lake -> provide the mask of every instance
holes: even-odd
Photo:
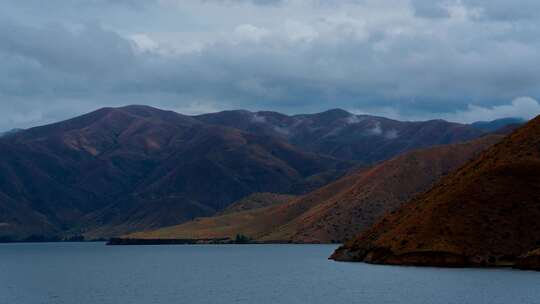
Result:
[[[540,303],[540,272],[524,271],[505,269],[448,269],[380,266],[357,263],[340,263],[327,260],[336,245],[233,245],[169,246],[106,246],[102,243],[44,243],[40,244],[0,244],[0,303],[21,304],[75,303],[80,304],[108,303],[112,304],[165,303],[252,303],[256,304],[273,303],[399,303],[456,303],[493,304]]]

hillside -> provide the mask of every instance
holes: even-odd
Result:
[[[540,215],[540,117],[537,117],[473,160],[469,162],[459,170],[446,177],[432,189],[405,205],[397,211],[386,216],[368,230],[338,249],[331,257],[336,260],[363,261],[372,263],[418,265],[457,266],[516,266],[524,268],[538,267],[538,249],[540,245],[540,226],[537,221]]]
[[[208,218],[201,218],[181,225],[129,235],[133,238],[208,238],[231,237],[239,233],[249,236],[257,240],[267,242],[276,241],[283,242],[318,243],[339,242],[350,238],[368,227],[387,211],[395,209],[415,195],[425,191],[444,175],[460,166],[486,148],[500,140],[502,136],[487,136],[467,143],[439,146],[410,152],[369,168],[359,170],[315,191],[293,200],[279,205],[242,212],[230,213]]]
[[[348,177],[354,179],[353,185],[342,188],[322,203],[311,208],[290,222],[269,234],[265,239],[287,239],[296,242],[342,242],[351,238],[361,231],[365,230],[387,212],[395,209],[415,196],[427,190],[443,176],[456,169],[483,150],[500,140],[502,136],[488,136],[462,144],[446,145],[412,151],[376,165],[369,169],[361,171],[357,176]]]
[[[293,195],[271,193],[265,192],[267,193],[254,193],[238,201],[231,204],[225,209],[219,213],[219,215],[228,214],[244,211],[256,209],[270,206],[283,204],[287,202],[291,201],[297,196]]]
[[[254,192],[298,192],[307,191],[299,187],[308,179],[328,171],[333,173],[328,178],[342,174],[352,163],[303,151],[278,138],[253,134],[236,129],[206,124],[188,116],[143,106],[130,106],[121,108],[106,108],[63,122],[22,131],[0,139],[0,195],[5,198],[0,202],[0,209],[7,211],[0,214],[0,236],[22,238],[35,234],[84,234],[90,237],[117,235],[136,230],[155,228],[180,223],[199,216],[211,215],[225,208],[231,203]]]
[[[254,239],[259,240],[281,226],[289,222],[313,205],[321,203],[342,188],[352,183],[353,179],[345,177],[340,179],[305,196],[300,197],[287,202],[266,207],[220,215],[210,217],[198,218],[192,221],[182,224],[155,230],[146,231],[130,234],[126,237],[132,238],[155,239],[196,238],[196,239],[207,238],[212,238],[233,237],[238,234],[242,234]],[[285,240],[280,239],[276,240],[265,240],[268,241],[275,241],[282,242]]]

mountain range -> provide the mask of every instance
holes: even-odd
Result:
[[[417,148],[467,141],[483,135],[487,132],[474,126],[437,120],[422,122],[402,122],[379,117],[352,114],[342,110],[332,110],[321,113],[289,116],[273,112],[230,111],[196,116],[188,116],[144,106],[129,106],[120,108],[105,108],[59,123],[9,133],[0,138],[0,237],[7,239],[23,239],[33,235],[58,236],[83,235],[90,238],[107,237],[179,224],[201,216],[210,216],[224,210],[232,203],[258,191],[288,194],[305,194],[359,169]]]

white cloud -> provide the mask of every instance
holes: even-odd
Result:
[[[354,124],[358,123],[362,121],[362,119],[356,115],[351,115],[345,119],[345,122],[348,124]]]
[[[385,132],[384,137],[391,140],[395,139],[399,137],[399,134],[397,130],[392,129]]]
[[[226,109],[209,101],[198,101],[194,102],[188,103],[180,107],[172,108],[173,111],[187,115],[197,115],[209,113],[213,113],[225,110]],[[162,105],[156,104],[157,107],[168,108]]]
[[[294,42],[299,41],[310,42],[317,38],[319,35],[317,31],[314,28],[307,24],[305,24],[296,20],[287,20],[284,25],[284,31],[289,39]]]
[[[266,123],[266,118],[264,116],[256,115],[258,114],[253,114],[251,117],[251,121],[255,123]]]
[[[134,34],[129,37],[135,42],[135,43],[139,50],[144,51],[155,51],[159,48],[159,44],[150,38],[148,35],[144,34]]]
[[[381,136],[385,138],[386,139],[391,139],[389,140],[395,139],[399,137],[399,133],[395,129],[385,130],[381,127],[381,123],[377,121],[375,121],[374,126],[366,131],[366,135],[375,136]]]
[[[373,128],[367,130],[366,132],[369,136],[370,135],[378,136],[383,134],[383,131],[379,122],[375,122],[375,126],[374,124]]]
[[[290,135],[290,129],[289,129],[285,127],[274,126],[273,129],[277,132],[283,135]]]
[[[269,35],[269,31],[263,28],[260,28],[256,26],[249,24],[243,24],[237,26],[234,31],[235,36],[240,42],[242,41],[246,41],[259,42],[265,37]]]
[[[540,103],[535,99],[531,97],[519,97],[514,99],[510,103],[493,106],[482,106],[471,104],[467,105],[465,109],[451,112],[433,112],[429,113],[400,111],[396,108],[388,107],[377,107],[365,109],[351,109],[350,112],[358,114],[373,115],[380,116],[403,121],[419,121],[433,119],[443,119],[449,121],[464,123],[470,123],[480,121],[490,121],[502,118],[521,118],[527,120],[531,119],[540,114]],[[386,135],[390,136],[394,136],[392,130],[388,130]],[[375,133],[379,132],[377,125],[374,129]]]
[[[522,97],[514,99],[510,104],[490,107],[483,107],[470,104],[466,110],[444,115],[447,120],[469,123],[477,121],[489,121],[502,118],[514,117],[515,118],[531,119],[540,114],[540,105],[537,100],[530,97]]]

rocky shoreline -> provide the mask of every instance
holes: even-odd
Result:
[[[390,250],[386,248],[375,248],[368,250],[354,250],[344,247],[339,247],[328,259],[340,262],[363,262],[371,264],[411,266],[441,267],[450,268],[457,268],[476,267],[480,268],[491,267],[508,267],[525,270],[533,270],[540,271],[540,249],[532,251],[525,255],[521,256],[493,255],[488,254],[484,255],[470,256],[458,254],[450,252],[436,251],[426,251],[408,252],[401,254],[395,254]]]

